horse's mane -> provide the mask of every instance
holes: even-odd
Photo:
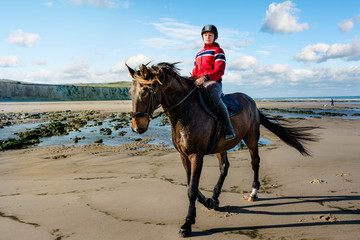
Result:
[[[166,62],[162,62],[158,63],[158,64],[154,66],[155,65],[151,66],[154,68],[158,68],[165,69],[174,73],[178,75],[180,75],[179,72],[180,69],[177,66],[175,66],[181,62],[170,63]]]
[[[176,79],[184,89],[189,89],[194,87],[194,83],[190,77],[184,77],[180,75],[179,71],[180,69],[176,65],[180,62],[170,63],[166,62],[162,62],[147,68],[148,64],[140,66],[140,70],[134,73],[134,79],[146,87],[150,87],[151,84],[157,82],[161,85],[168,79]]]
[[[151,68],[158,73],[157,75],[159,75],[159,72],[161,72],[160,75],[163,75],[163,77],[168,77],[166,78],[172,77],[179,80],[180,84],[184,86],[183,87],[187,88],[195,86],[194,85],[194,84],[190,77],[185,77],[180,75],[179,70],[180,70],[177,66],[180,62],[171,63],[167,62],[162,62],[155,65],[154,64]]]

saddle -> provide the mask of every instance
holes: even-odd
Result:
[[[225,126],[223,122],[218,116],[218,110],[217,105],[213,103],[208,94],[205,90],[198,89],[199,102],[203,109],[209,116],[215,120],[215,128],[213,133],[211,137],[210,143],[207,149],[207,153],[213,153],[217,145],[220,136],[224,134]],[[221,99],[225,104],[228,110],[230,117],[242,112],[244,107],[234,98],[230,95],[226,94],[221,94]]]

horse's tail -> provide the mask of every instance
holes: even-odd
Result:
[[[308,151],[303,144],[310,141],[318,141],[317,137],[307,131],[315,129],[318,127],[291,127],[271,121],[264,115],[258,110],[260,117],[260,124],[261,124],[277,136],[288,145],[296,149],[303,155],[311,156]]]

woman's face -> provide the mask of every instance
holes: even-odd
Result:
[[[203,35],[203,39],[205,44],[210,44],[214,42],[215,34],[211,32],[205,32]]]

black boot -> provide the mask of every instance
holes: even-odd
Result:
[[[226,126],[225,133],[225,140],[230,140],[234,138],[235,138],[235,133],[230,120],[229,114],[227,108],[222,100],[223,99],[220,99],[218,104],[219,114],[221,118],[224,122]]]

